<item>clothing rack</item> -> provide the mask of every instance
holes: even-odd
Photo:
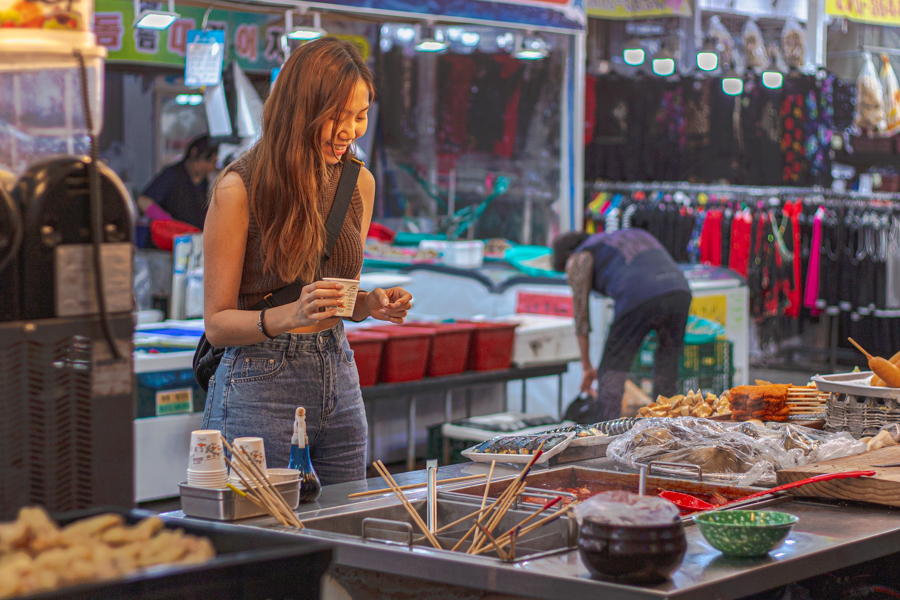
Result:
[[[771,187],[732,185],[692,184],[680,182],[585,182],[585,194],[600,192],[656,192],[671,193],[682,192],[686,194],[706,194],[788,198],[807,196],[819,196],[831,199],[862,200],[874,200],[900,202],[900,193],[880,192],[872,192],[866,193],[854,191],[841,192],[823,188],[809,188],[785,186]]]
[[[704,242],[694,237],[702,228],[705,232],[705,217],[717,212],[721,221],[722,210],[729,215],[745,210],[753,212],[754,224],[760,214],[766,222],[768,214],[768,230],[784,244],[778,232],[779,226],[783,229],[789,210],[799,218],[799,231],[811,229],[813,211],[819,216],[821,210],[848,218],[843,235],[858,236],[852,239],[846,236],[852,261],[852,246],[856,245],[859,260],[865,259],[867,249],[876,247],[875,239],[881,227],[883,236],[878,240],[888,240],[883,225],[888,222],[897,223],[900,218],[900,194],[880,192],[864,193],[854,191],[842,192],[821,188],[777,187],[695,184],[683,182],[615,182],[597,181],[585,183],[586,202],[590,202],[590,215],[586,210],[586,216],[605,230],[615,227],[640,226],[659,230],[660,239],[680,262],[707,262],[729,266],[726,262],[720,263],[718,255],[705,259],[701,253]],[[840,302],[840,308],[830,300],[826,303],[821,299],[825,290],[838,290],[834,285],[821,287],[814,284],[812,289],[820,289],[815,311],[829,319],[830,333],[829,347],[825,350],[833,372],[837,370],[838,353],[845,354],[839,347],[839,337],[841,322],[846,329],[848,317],[856,323],[862,317],[890,318],[896,325],[896,310],[879,308],[874,296],[868,294],[869,302],[854,303],[851,309],[849,302]],[[805,264],[795,276],[794,294],[799,287],[801,294],[789,305],[794,307],[794,313],[762,310],[756,314],[766,323],[773,313],[796,321],[800,314],[799,306],[811,307],[804,286]],[[690,242],[684,247],[685,236],[676,232],[685,220],[695,225]],[[675,217],[663,217],[663,221],[648,218],[648,212],[653,213],[657,207]],[[681,192],[686,198],[668,198],[662,204],[650,195],[662,194],[673,195]],[[887,254],[884,249],[892,247],[883,245],[872,263],[883,265]],[[865,281],[880,281],[884,284],[884,279],[868,279],[864,278],[861,289],[886,289],[873,282],[871,288],[866,288]],[[790,351],[822,355],[824,350],[791,348]],[[649,201],[646,205],[638,195],[638,191],[647,194]],[[665,206],[680,207],[675,213],[667,212]],[[634,214],[644,214],[637,223],[631,222]],[[824,251],[820,241],[814,252],[821,255]],[[803,237],[804,248],[809,248],[811,241],[808,237]],[[595,199],[606,204],[598,204],[592,198],[599,193],[607,196]],[[717,248],[720,242],[714,241],[708,248]],[[713,232],[719,229],[716,221],[712,221]],[[751,300],[757,288],[751,285]],[[794,261],[793,253],[789,253],[789,261]],[[889,254],[893,257],[897,250],[891,250]],[[609,197],[618,194],[621,200]],[[710,198],[698,198],[704,193]],[[821,273],[822,266],[814,272]],[[753,275],[751,267],[749,283]],[[764,285],[762,289],[772,291]],[[674,222],[666,219],[676,218]]]

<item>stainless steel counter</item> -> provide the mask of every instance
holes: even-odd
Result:
[[[668,583],[650,587],[626,586],[592,579],[576,551],[509,564],[474,556],[422,547],[409,548],[306,529],[295,534],[321,538],[336,544],[336,564],[442,583],[533,598],[552,600],[599,596],[605,599],[734,599],[891,554],[900,551],[900,511],[860,505],[841,505],[792,500],[776,509],[798,515],[800,520],[784,544],[763,558],[746,559],[728,558],[709,546],[694,526],[687,527],[688,551],[681,566]],[[363,509],[391,506],[399,503],[392,494],[347,500],[350,493],[385,487],[381,479],[370,480],[325,487],[317,504],[300,506],[298,514],[304,519],[352,513]],[[488,465],[470,463],[440,468],[438,479],[488,472]],[[400,485],[425,482],[425,470],[394,476]],[[276,527],[272,518],[242,520],[237,525],[253,527]],[[615,470],[614,464],[605,459],[576,463],[588,467]],[[508,465],[497,465],[494,477],[516,474],[518,469]],[[408,492],[409,499],[423,499],[424,491]],[[167,515],[183,517],[183,513],[175,512]]]

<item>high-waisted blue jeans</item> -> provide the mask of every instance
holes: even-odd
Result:
[[[214,376],[210,381],[202,428],[221,430],[229,442],[238,437],[260,437],[264,439],[268,468],[283,468],[288,466],[295,409],[300,406],[306,409],[307,432],[313,464],[323,485],[365,479],[367,437],[367,421],[359,384],[357,368],[341,322],[333,327],[317,333],[301,334],[286,333],[255,345],[228,348]]]

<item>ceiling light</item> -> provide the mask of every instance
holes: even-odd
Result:
[[[436,53],[441,52],[448,48],[449,44],[443,37],[443,32],[432,28],[432,33],[430,37],[419,37],[419,40],[414,49],[419,52]]]
[[[646,56],[644,50],[641,46],[640,41],[636,39],[632,39],[623,51],[623,59],[626,64],[632,66],[641,66],[645,61]]]
[[[515,58],[523,60],[536,60],[546,58],[548,54],[546,43],[542,38],[535,36],[517,36],[517,42],[513,54]]]
[[[703,71],[714,71],[718,66],[718,55],[715,44],[713,40],[708,39],[704,44],[701,50],[697,55],[696,62],[698,68]]]
[[[174,11],[174,0],[168,0],[168,11],[164,11],[151,9],[142,9],[142,5],[141,0],[133,0],[135,18],[133,23],[133,27],[139,29],[165,30],[181,16]]]
[[[399,41],[406,43],[411,42],[416,36],[416,30],[411,27],[399,27],[396,31],[395,35]]]
[[[463,45],[469,47],[473,47],[477,46],[480,40],[480,34],[473,32],[465,32],[461,34],[460,39]]]
[[[458,27],[451,27],[447,29],[447,36],[449,40],[454,41],[459,41],[465,33],[463,29]]]
[[[732,96],[740,95],[743,91],[743,87],[744,87],[742,78],[733,70],[729,70],[726,74],[722,81],[722,89],[725,94]]]
[[[300,26],[294,27],[293,20],[293,10],[287,10],[285,16],[285,37],[292,40],[310,41],[320,38],[328,33],[321,27],[321,15],[317,12],[310,12],[313,18],[313,22],[312,26]],[[301,9],[301,15],[305,15],[305,9]]]
[[[654,74],[663,77],[671,76],[675,71],[675,62],[674,58],[664,45],[659,52],[653,57],[652,64],[652,70]]]
[[[508,32],[501,35],[497,36],[496,41],[498,48],[505,48],[514,42],[514,36]]]
[[[780,89],[783,84],[783,73],[776,71],[765,71],[762,75],[762,82],[763,86],[769,89]]]

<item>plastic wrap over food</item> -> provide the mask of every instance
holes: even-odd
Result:
[[[710,19],[709,26],[709,35],[715,39],[717,48],[720,54],[720,58],[724,68],[731,67],[740,72],[743,70],[743,62],[739,54],[735,50],[735,41],[731,34],[721,21],[718,16],[714,16]]]
[[[597,494],[585,501],[575,506],[574,510],[576,519],[580,526],[585,518],[612,525],[665,525],[673,523],[680,519],[679,509],[671,502],[655,496],[643,496],[623,491],[610,491]]]
[[[757,24],[753,19],[749,19],[745,25],[742,34],[744,45],[744,51],[747,67],[758,70],[765,69],[770,63],[762,33]]]
[[[884,102],[884,107],[887,129],[885,133],[888,135],[893,135],[900,132],[900,85],[888,55],[882,53],[880,57],[882,64],[880,76],[882,87]]]
[[[793,69],[799,69],[805,64],[806,42],[806,32],[795,19],[791,18],[786,21],[782,31],[781,40],[784,59],[788,66]]]
[[[750,421],[741,423],[720,422],[696,418],[660,419],[645,419],[626,434],[613,441],[607,449],[607,456],[621,464],[636,469],[653,462],[681,463],[700,466],[705,480],[742,486],[757,484],[774,484],[776,470],[801,466],[822,460],[822,456],[836,458],[865,452],[865,445],[856,441],[848,434],[830,434],[792,424],[772,423],[767,426],[759,422]],[[663,466],[662,472],[688,476],[691,472]]]
[[[856,126],[864,130],[882,132],[887,128],[884,103],[883,88],[873,62],[871,54],[867,52],[864,55],[864,65],[857,80],[857,111],[855,122]]]

